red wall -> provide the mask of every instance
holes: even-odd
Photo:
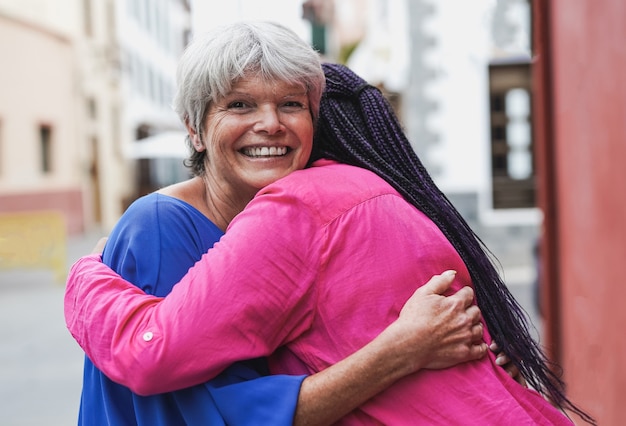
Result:
[[[593,415],[601,426],[626,424],[626,247],[626,2],[619,0],[538,0],[533,2],[537,66],[535,70],[538,119],[538,164],[540,203],[545,212],[543,261],[546,266],[543,278],[547,310],[546,334],[551,353],[563,365],[569,396]]]

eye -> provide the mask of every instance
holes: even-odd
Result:
[[[281,104],[281,109],[285,110],[286,111],[291,111],[295,112],[309,109],[307,103],[301,101],[291,100],[285,102]]]
[[[241,109],[249,107],[249,106],[246,102],[242,101],[233,101],[228,104],[228,108],[231,109]]]

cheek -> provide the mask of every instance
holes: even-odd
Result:
[[[205,122],[205,133],[208,138],[221,138],[225,134],[227,134],[237,130],[241,125],[242,120],[237,117],[233,117],[226,113],[219,111],[207,115]]]
[[[305,136],[302,141],[302,146],[303,156],[306,158],[303,158],[304,164],[301,166],[304,167],[308,161],[310,157],[312,152],[313,140],[313,128],[311,128],[311,129]]]
[[[299,139],[303,150],[310,154],[312,147],[314,131],[313,125],[310,119],[305,122],[306,123],[300,122],[299,125],[298,137]]]
[[[232,146],[233,134],[232,129],[224,125],[221,120],[217,120],[217,122],[213,121],[206,129],[204,140],[209,154],[212,153],[222,155],[228,152],[231,144]]]

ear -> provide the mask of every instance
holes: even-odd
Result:
[[[187,130],[190,137],[191,142],[194,148],[197,152],[201,152],[205,150],[206,148],[203,143],[200,136],[197,132],[195,128],[190,125],[188,120],[185,120],[185,126]]]

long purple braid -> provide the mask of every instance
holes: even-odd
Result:
[[[565,397],[564,383],[560,377],[560,369],[548,360],[537,343],[530,335],[526,313],[512,295],[502,280],[492,261],[493,256],[451,203],[435,184],[414,151],[389,103],[378,89],[368,84],[346,67],[338,64],[323,64],[326,80],[326,89],[321,102],[311,162],[322,157],[368,169],[383,178],[436,224],[459,253],[470,273],[474,286],[477,301],[492,337],[513,361],[531,386],[545,395],[561,409],[568,409],[576,413],[588,423],[595,424],[595,420]]]

